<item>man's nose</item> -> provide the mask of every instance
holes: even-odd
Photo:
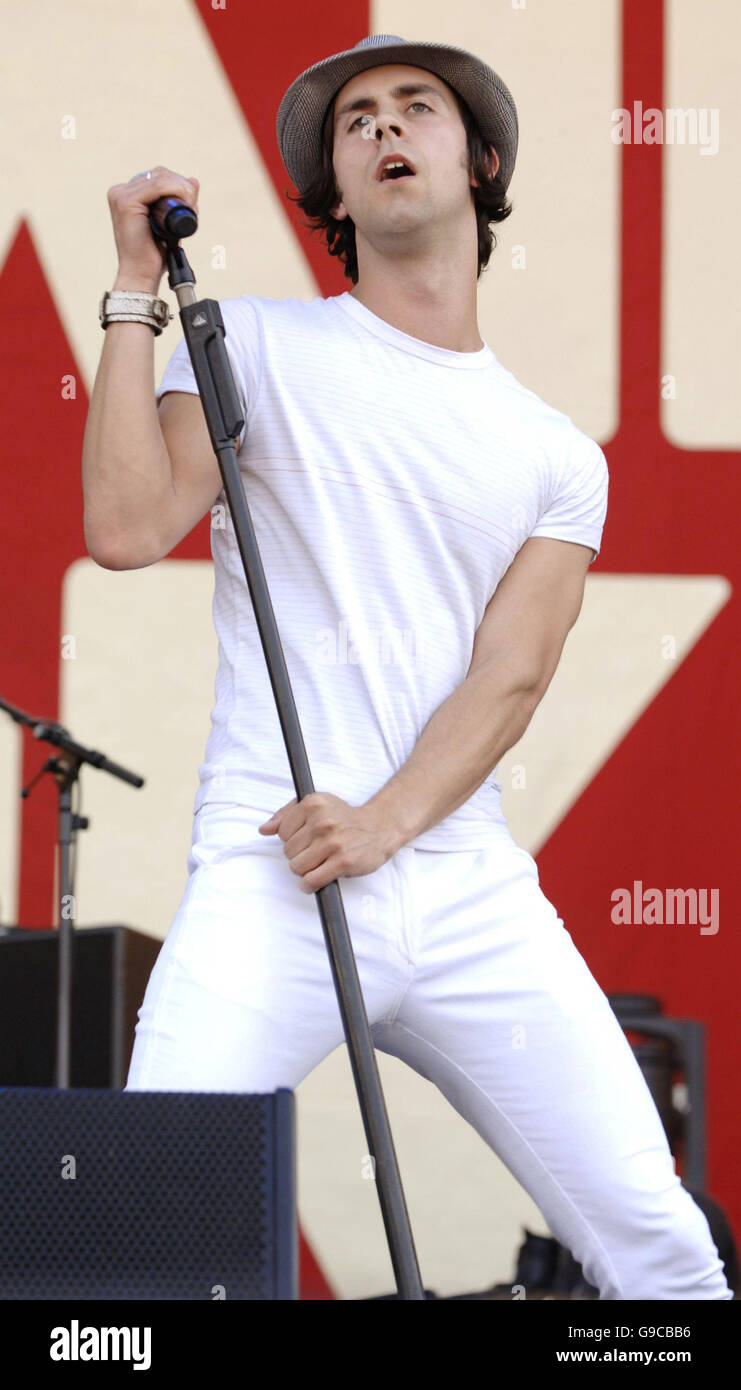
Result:
[[[376,134],[379,139],[382,138],[384,127],[387,127],[389,131],[394,131],[397,135],[400,134],[401,128],[400,122],[396,118],[395,120],[389,119],[389,122],[377,121],[376,126]]]
[[[363,131],[366,139],[375,138],[382,140],[384,131],[393,132],[398,137],[401,132],[401,125],[398,119],[389,117],[388,120],[381,119],[371,116]]]

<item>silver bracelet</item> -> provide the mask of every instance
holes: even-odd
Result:
[[[153,293],[138,291],[112,290],[104,292],[99,305],[99,317],[102,328],[106,329],[110,322],[140,322],[149,324],[157,337],[167,325],[173,316],[166,302]]]

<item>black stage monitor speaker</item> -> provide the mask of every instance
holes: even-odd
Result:
[[[102,1089],[0,1088],[0,1170],[4,1176],[0,1215],[0,1298],[4,1300],[294,1300],[298,1298],[298,1243],[294,1093],[284,1087],[267,1094],[114,1091]]]
[[[70,1084],[74,1087],[125,1087],[138,1014],[153,965],[162,945],[160,940],[122,925],[75,928],[72,943],[71,1029],[70,1040]],[[1,927],[0,932],[0,1085],[19,1087],[50,1087],[55,1085],[59,935],[57,930],[36,930],[23,927]]]

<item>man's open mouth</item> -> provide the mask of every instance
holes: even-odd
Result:
[[[415,176],[415,172],[409,160],[404,156],[386,156],[376,174],[377,181],[386,181]]]

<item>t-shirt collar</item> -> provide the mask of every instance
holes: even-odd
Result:
[[[478,369],[500,364],[485,340],[481,349],[471,352],[461,352],[447,349],[406,334],[374,313],[347,291],[339,295],[330,297],[330,301],[349,314],[359,323],[372,333],[402,350],[446,366],[465,369]]]

